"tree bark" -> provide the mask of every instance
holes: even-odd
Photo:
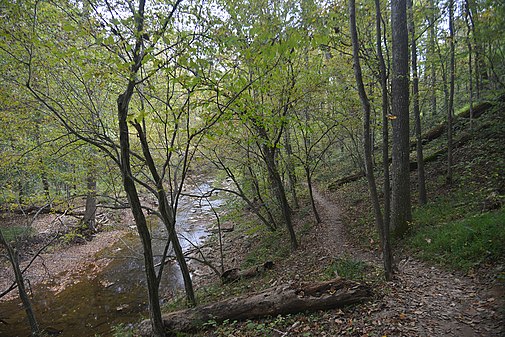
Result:
[[[383,171],[384,187],[383,185],[384,199],[383,230],[381,235],[383,258],[385,273],[385,277],[388,281],[392,279],[393,269],[393,258],[390,243],[390,229],[391,199],[389,161],[389,122],[388,117],[389,111],[389,106],[387,84],[387,72],[382,49],[382,31],[381,27],[382,17],[380,5],[380,0],[375,0],[376,18],[376,45],[379,64],[380,79],[382,94],[382,149]]]
[[[126,91],[118,97],[118,111],[120,138],[121,162],[121,169],[124,188],[128,198],[129,203],[142,244],[148,292],[150,320],[154,336],[164,336],[164,332],[159,301],[159,297],[158,284],[154,264],[150,233],[145,216],[142,210],[140,199],[138,194],[131,169],[130,158],[130,152],[129,131],[127,122],[128,106],[133,93],[135,82],[130,80]]]
[[[427,203],[427,196],[425,178],[425,174],[423,156],[423,147],[421,133],[422,132],[419,99],[419,82],[417,60],[417,47],[415,35],[415,25],[413,11],[413,0],[408,0],[409,24],[409,29],[411,41],[411,64],[413,80],[413,85],[412,89],[413,97],[413,111],[415,122],[416,152],[417,160],[418,164],[417,171],[418,199],[419,204],[423,205]]]
[[[469,83],[469,110],[470,126],[470,130],[473,130],[473,118],[474,120],[473,111],[473,89],[474,91],[473,84],[473,54],[472,41],[471,36],[473,36],[473,24],[472,13],[471,15],[469,0],[465,0],[465,19],[467,27],[467,35],[466,40],[467,38],[468,58],[468,65],[469,77],[468,75]]]
[[[189,304],[192,306],[196,305],[196,301],[190,273],[175,229],[176,221],[175,212],[176,214],[176,209],[169,204],[166,191],[163,182],[162,178],[158,172],[147,141],[146,135],[139,123],[134,123],[134,126],[137,131],[138,136],[140,140],[145,160],[156,185],[158,203],[160,215],[169,235],[169,239],[172,244],[173,249],[183,277],[187,299]],[[162,269],[160,269],[160,276],[162,272]]]
[[[284,221],[288,231],[290,238],[292,251],[298,249],[298,244],[292,221],[291,213],[291,209],[288,202],[285,191],[283,183],[279,173],[277,165],[275,161],[275,153],[276,149],[271,147],[268,145],[262,145],[264,155],[270,181],[274,190],[274,193],[280,205]]]
[[[454,0],[449,0],[449,32],[450,54],[450,67],[449,69],[450,81],[449,102],[447,112],[447,138],[448,136],[447,145],[448,150],[447,155],[447,171],[446,180],[449,185],[452,184],[453,176],[452,170],[453,162],[453,137],[452,133],[453,123],[454,96],[455,76],[455,66],[454,27]]]
[[[436,71],[435,60],[436,50],[435,46],[437,42],[436,37],[436,18],[435,20],[436,6],[434,0],[430,0],[430,13],[428,19],[429,23],[428,40],[428,53],[430,61],[429,63],[430,73],[430,112],[433,117],[437,112],[437,102],[436,75]]]
[[[124,187],[140,238],[142,243],[147,285],[149,306],[150,324],[152,328],[152,334],[157,337],[165,336],[163,325],[159,297],[158,285],[154,263],[151,241],[151,237],[145,216],[142,209],[140,200],[131,169],[129,131],[127,120],[130,102],[136,85],[136,76],[142,64],[143,54],[143,38],[139,36],[136,41],[133,52],[134,57],[130,72],[130,77],[126,89],[117,99],[118,117],[118,123],[120,138],[120,165]],[[145,0],[140,0],[137,15],[135,15],[136,30],[140,35],[144,28],[144,18]]]
[[[391,2],[392,49],[392,112],[393,118],[392,122],[393,128],[392,162],[392,193],[391,216],[391,228],[397,236],[402,236],[408,230],[408,223],[411,219],[410,181],[409,164],[409,84],[408,61],[408,38],[406,8],[406,0],[400,0]]]
[[[299,209],[299,202],[296,190],[297,177],[296,176],[295,169],[293,161],[293,153],[291,143],[290,131],[287,127],[284,134],[285,147],[286,153],[286,169],[288,177],[289,187],[290,192],[293,200],[293,205],[295,209]]]
[[[251,319],[309,311],[326,310],[362,302],[369,298],[373,293],[368,286],[358,283],[341,279],[337,279],[327,282],[303,284],[298,286],[292,285],[287,285],[271,288],[261,292],[229,299],[214,303],[185,310],[170,313],[163,316],[163,321],[166,331],[171,333],[184,332],[192,332],[204,327],[204,324],[210,321],[218,322]],[[149,321],[143,321],[139,328],[141,336],[147,336],[151,334]]]
[[[86,199],[85,211],[84,216],[82,222],[86,224],[90,230],[95,231],[96,219],[96,208],[97,210],[96,196],[97,186],[95,169],[91,164],[89,168],[88,166],[88,171],[86,179],[87,184]]]
[[[286,196],[286,192],[281,178],[276,160],[276,147],[266,143],[258,144],[258,146],[261,150],[263,159],[267,167],[268,175],[275,197],[279,203],[284,221],[290,237],[292,251],[298,249],[298,244],[292,221],[290,206]],[[257,124],[257,122],[253,121],[256,131],[264,140],[268,140],[268,136],[267,132],[263,126]]]
[[[313,190],[312,176],[309,166],[308,168],[308,164],[303,166],[304,167],[307,183],[311,205],[316,221],[318,224],[322,222],[321,218],[317,209],[316,203],[315,202]]]

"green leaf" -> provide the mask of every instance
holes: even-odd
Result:
[[[74,29],[76,28],[72,25],[68,23],[64,23],[62,27],[64,31],[68,32],[76,30]]]

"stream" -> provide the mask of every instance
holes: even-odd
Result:
[[[77,283],[67,287],[56,295],[48,289],[48,285],[34,287],[32,303],[39,325],[50,334],[61,336],[112,336],[114,326],[135,322],[148,315],[147,293],[141,243],[137,235],[131,234],[124,237],[111,247],[107,247],[99,253],[100,257],[107,257],[113,260],[93,278],[83,276]],[[183,250],[187,251],[194,247],[202,244],[209,234],[208,227],[214,220],[212,207],[216,208],[224,204],[223,200],[214,198],[210,201],[182,197],[180,201],[177,217],[177,230]],[[0,303],[0,317],[9,324],[0,323],[0,337],[29,336],[30,332],[25,313],[18,298],[11,301]],[[160,297],[164,301],[185,290],[181,273],[177,263],[171,261],[165,265],[160,290]],[[166,230],[161,223],[153,234],[153,251],[156,257],[155,263],[160,263],[167,236]],[[189,194],[203,194],[212,188],[205,182],[193,190]]]

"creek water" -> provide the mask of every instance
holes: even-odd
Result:
[[[62,291],[56,294],[49,289],[49,285],[34,287],[32,303],[40,326],[52,334],[64,337],[81,336],[112,336],[114,326],[122,323],[129,324],[147,316],[148,312],[147,293],[141,244],[137,235],[132,234],[124,237],[121,241],[99,253],[99,257],[109,257],[112,261],[96,275],[89,271],[90,278],[84,273],[82,278],[77,283],[67,287]],[[208,202],[204,200],[182,197],[177,217],[177,230],[183,250],[187,251],[195,246],[201,245],[209,233],[207,228],[213,219],[212,207],[220,207],[224,200],[214,199]],[[29,336],[30,332],[25,313],[19,300],[0,303],[0,316],[7,324],[0,322],[0,337]],[[160,288],[160,295],[163,300],[170,299],[176,293],[183,291],[184,286],[179,266],[174,262],[169,262],[165,267]],[[166,241],[166,229],[161,224],[153,233],[153,252],[157,257],[155,263],[159,263]],[[194,189],[190,194],[201,194],[210,190],[210,184],[203,184]]]

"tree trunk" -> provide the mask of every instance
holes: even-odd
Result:
[[[417,170],[418,200],[420,205],[424,205],[427,201],[427,197],[425,179],[425,174],[423,156],[423,148],[421,134],[422,130],[421,125],[421,120],[419,102],[419,83],[417,61],[417,48],[415,34],[415,27],[413,11],[413,0],[408,0],[409,23],[409,27],[411,42],[411,64],[413,80],[413,110],[415,122],[416,149],[416,153],[418,165]]]
[[[83,219],[83,223],[87,224],[88,228],[93,231],[97,230],[95,229],[96,220],[96,211],[97,207],[96,202],[96,195],[97,187],[95,169],[91,164],[88,168],[88,172],[86,180],[87,181],[86,202],[85,211]]]
[[[289,188],[293,201],[293,205],[295,209],[299,209],[299,202],[297,194],[296,189],[297,178],[295,173],[295,169],[293,161],[293,156],[291,144],[290,133],[289,128],[286,128],[284,135],[285,146],[286,154],[286,169],[288,176]]]
[[[391,3],[392,48],[392,112],[393,118],[392,122],[393,128],[392,161],[392,190],[391,225],[392,230],[400,237],[408,230],[408,223],[411,219],[410,183],[409,162],[409,84],[408,61],[408,38],[406,8],[406,0],[399,0]]]
[[[436,74],[436,65],[435,60],[436,50],[435,46],[437,42],[436,37],[436,21],[435,16],[437,11],[435,10],[436,6],[434,0],[430,0],[430,14],[428,19],[429,21],[428,42],[429,44],[428,46],[429,56],[431,60],[429,64],[430,72],[430,112],[433,117],[437,112],[437,105]]]
[[[380,5],[380,0],[375,0],[376,18],[376,45],[379,62],[380,79],[382,94],[382,149],[383,171],[384,187],[383,185],[384,200],[383,230],[381,234],[381,238],[385,276],[388,281],[392,279],[393,269],[393,257],[390,242],[390,214],[391,208],[390,203],[391,199],[390,186],[389,159],[389,136],[388,125],[389,127],[388,115],[389,109],[387,83],[387,72],[382,50],[382,31],[381,27],[382,17]]]
[[[0,231],[0,243],[6,248],[7,252],[8,258],[12,266],[15,276],[16,283],[18,288],[19,295],[25,310],[30,326],[32,332],[31,336],[42,336],[28,295],[25,288],[24,284],[24,280],[17,256],[17,253],[12,247],[5,239],[1,230]]]
[[[465,19],[467,27],[467,35],[468,61],[468,65],[469,77],[468,75],[469,83],[469,110],[470,126],[470,130],[473,130],[473,118],[474,120],[473,111],[473,63],[472,65],[473,59],[473,54],[472,41],[471,37],[473,32],[472,28],[473,26],[472,22],[473,22],[472,16],[471,14],[469,0],[465,0]]]
[[[189,304],[192,306],[196,305],[196,301],[190,273],[176,232],[176,215],[175,217],[176,210],[173,206],[169,204],[166,191],[161,177],[157,169],[149,148],[148,142],[144,131],[139,123],[134,123],[134,126],[137,131],[138,136],[140,140],[145,160],[156,186],[157,196],[160,215],[169,235],[169,239],[172,244],[173,249],[183,277],[187,299]],[[160,269],[158,279],[161,278],[162,269]]]
[[[332,281],[308,284],[302,284],[298,286],[286,285],[271,288],[261,292],[247,295],[171,313],[163,315],[163,320],[166,331],[174,334],[178,332],[193,332],[204,327],[204,324],[210,321],[218,322],[251,319],[269,316],[274,317],[278,315],[292,314],[300,312],[327,310],[365,301],[372,295],[371,289],[366,285],[341,279],[337,279]],[[141,336],[151,336],[150,325],[148,321],[143,321],[139,328]]]
[[[136,29],[138,34],[133,51],[134,58],[130,70],[130,75],[126,90],[117,98],[119,136],[120,146],[120,165],[122,176],[124,189],[127,195],[129,203],[142,244],[148,293],[150,322],[152,329],[152,334],[157,337],[165,336],[161,314],[158,285],[154,263],[151,241],[151,237],[145,216],[143,212],[136,186],[131,169],[129,131],[127,119],[128,118],[129,106],[136,84],[136,76],[142,64],[143,54],[143,40],[141,33],[144,28],[144,18],[145,0],[139,0],[138,10],[135,16]]]
[[[453,162],[453,137],[452,133],[453,123],[454,96],[455,76],[455,66],[454,27],[454,0],[449,0],[449,31],[450,53],[450,67],[449,71],[450,77],[450,81],[449,102],[447,112],[447,138],[448,136],[447,145],[448,150],[447,157],[447,173],[446,180],[449,185],[452,184],[453,176],[452,170]]]
[[[384,225],[377,190],[373,169],[371,132],[370,121],[370,103],[366,93],[362,78],[362,73],[359,58],[359,44],[356,25],[355,0],[349,0],[350,31],[353,49],[354,71],[357,86],[363,110],[363,136],[365,167],[365,171],[368,183],[370,195],[374,211],[376,226],[381,242],[389,233],[384,232]],[[385,263],[385,269],[386,279],[391,279],[390,271],[393,269]],[[384,256],[390,256],[390,252],[385,252]]]
[[[313,192],[312,175],[309,167],[305,164],[305,171],[307,183],[309,194],[311,204],[316,221],[318,224],[321,223],[321,219],[315,202]]]
[[[125,192],[126,192],[131,210],[134,217],[137,229],[142,243],[144,260],[148,293],[149,308],[150,320],[154,336],[164,336],[163,323],[161,317],[161,310],[159,302],[159,296],[158,285],[154,263],[151,242],[151,237],[144,213],[143,212],[131,169],[130,158],[130,150],[129,133],[127,119],[129,103],[133,93],[135,81],[130,80],[126,91],[118,97],[118,113],[120,137],[121,165],[121,170]]]
[[[291,211],[286,195],[283,183],[279,173],[277,165],[275,161],[275,153],[276,149],[271,147],[267,145],[263,145],[263,151],[270,181],[274,190],[274,193],[280,205],[284,221],[290,236],[291,246],[292,250],[296,250],[298,247],[296,236],[293,226],[292,222]]]

